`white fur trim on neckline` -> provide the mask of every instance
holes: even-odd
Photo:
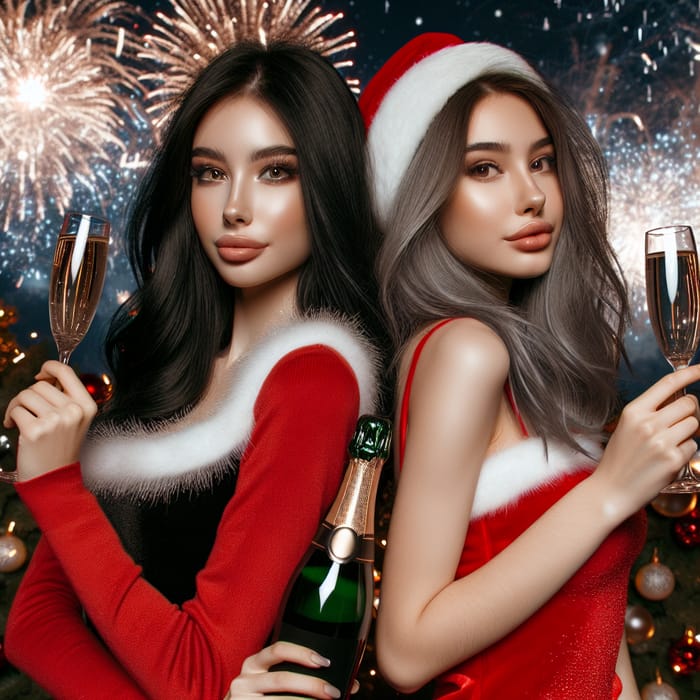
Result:
[[[602,452],[599,442],[589,438],[577,440],[581,447],[592,455],[593,459],[578,451],[559,443],[548,442],[546,454],[543,440],[539,438],[528,438],[491,456],[484,462],[479,478],[471,514],[473,520],[495,512],[513,503],[523,496],[547,485],[563,476],[585,470],[589,471],[594,467]]]
[[[81,454],[81,468],[85,484],[92,492],[125,495],[138,499],[165,500],[184,489],[202,490],[211,486],[218,474],[230,468],[230,458],[241,458],[253,429],[253,409],[262,385],[272,369],[282,358],[297,349],[314,345],[329,347],[343,357],[352,369],[358,382],[361,414],[375,411],[377,363],[376,353],[365,338],[345,321],[326,314],[277,328],[232,366],[227,397],[207,418],[180,425],[177,419],[164,422],[153,428],[146,428],[132,424],[100,425],[90,433]]]

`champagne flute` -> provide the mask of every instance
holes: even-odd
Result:
[[[700,338],[700,281],[696,246],[692,230],[689,226],[671,225],[650,230],[645,233],[646,281],[647,303],[651,324],[662,352],[674,371],[688,365],[696,352]],[[689,464],[685,464],[674,481],[662,489],[661,493],[691,493],[700,491],[700,480]]]
[[[94,317],[101,295],[106,271],[110,226],[107,220],[80,212],[67,212],[55,248],[49,290],[50,327],[58,350],[59,360],[67,365],[72,352],[85,335]]]
[[[110,227],[109,222],[98,217],[79,212],[66,212],[55,249],[49,291],[50,326],[58,350],[59,360],[67,365],[72,352],[85,335],[94,317],[100,298],[105,278]],[[0,470],[0,481],[11,483],[17,480],[17,472]]]

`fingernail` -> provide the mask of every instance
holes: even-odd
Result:
[[[325,684],[324,685],[324,691],[328,695],[333,698],[340,698],[341,694],[339,690],[336,688],[332,686]]]
[[[331,662],[330,660],[312,651],[311,658],[312,662],[318,665],[318,666],[322,666],[326,667],[330,666]]]

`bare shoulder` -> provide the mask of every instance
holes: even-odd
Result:
[[[438,375],[446,375],[458,383],[461,376],[472,381],[475,374],[502,384],[507,377],[510,364],[508,351],[503,341],[497,333],[483,322],[470,318],[457,318],[435,331],[426,344],[418,362],[417,373],[430,375],[434,378]]]
[[[467,411],[471,414],[474,406],[481,406],[478,412],[484,416],[500,402],[510,366],[509,356],[506,346],[497,333],[480,321],[469,318],[457,318],[434,331],[424,346],[417,363],[410,390],[409,413],[415,418],[429,412],[423,417],[430,423],[437,419],[449,424]],[[406,347],[399,372],[398,397],[400,406],[403,401],[409,367],[417,345],[433,325],[418,332]]]

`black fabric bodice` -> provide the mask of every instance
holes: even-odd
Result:
[[[130,496],[100,495],[98,499],[103,510],[117,532],[126,551],[143,570],[143,577],[173,603],[179,605],[195,596],[195,576],[203,568],[212,549],[223,512],[235,491],[239,464],[235,461],[209,490],[196,492],[189,490],[179,492],[164,502],[136,501]]]

